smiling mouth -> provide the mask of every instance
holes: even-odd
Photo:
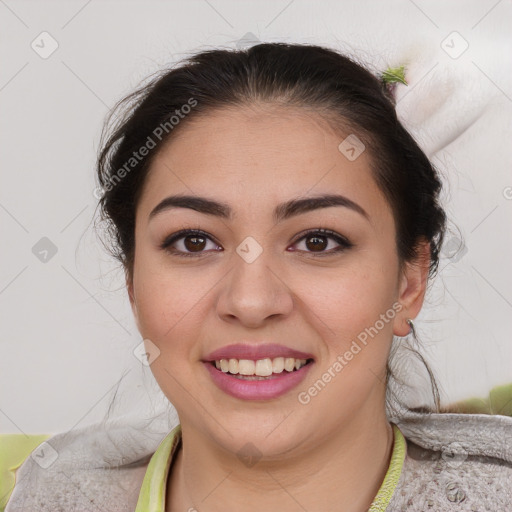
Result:
[[[305,366],[312,363],[314,359],[300,359],[291,357],[287,358],[283,357],[278,357],[274,358],[266,358],[257,360],[241,359],[222,359],[209,362],[220,371],[241,380],[266,380],[278,377],[280,374],[296,372]]]

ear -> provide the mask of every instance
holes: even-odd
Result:
[[[140,333],[140,327],[137,307],[134,290],[133,278],[126,270],[125,274],[125,278],[128,295],[133,314],[139,331]]]
[[[420,242],[417,246],[417,256],[413,261],[405,262],[400,279],[398,301],[402,307],[399,313],[395,316],[394,323],[394,335],[399,336],[405,336],[409,333],[411,328],[407,323],[407,319],[412,319],[416,317],[420,311],[423,304],[428,278],[430,263],[430,246],[429,242],[425,240]]]

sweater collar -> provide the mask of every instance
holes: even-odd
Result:
[[[149,462],[141,487],[135,512],[145,512],[149,510],[156,512],[165,512],[166,484],[173,457],[181,441],[181,425],[177,425],[161,442]],[[407,449],[406,440],[397,425],[392,423],[394,438],[393,448],[389,466],[383,481],[370,507],[367,512],[384,512],[390,501],[400,477]]]

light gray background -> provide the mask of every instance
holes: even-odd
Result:
[[[460,243],[456,230],[449,234],[438,277],[416,322],[427,359],[433,364],[446,402],[486,394],[492,386],[512,381],[512,325],[511,218],[512,214],[511,137],[512,90],[511,49],[512,4],[506,0],[357,2],[288,0],[268,2],[241,2],[221,0],[121,2],[97,0],[56,2],[0,0],[1,67],[0,71],[1,133],[1,164],[0,215],[2,235],[0,277],[1,337],[0,432],[52,433],[101,420],[120,381],[120,413],[134,408],[162,407],[165,402],[150,373],[132,353],[141,340],[134,323],[124,287],[123,276],[100,246],[91,227],[95,204],[94,164],[103,120],[109,108],[150,73],[204,48],[242,46],[241,38],[250,33],[259,40],[315,43],[345,50],[379,70],[408,61],[410,85],[397,89],[399,114],[442,172],[446,185],[444,199],[451,219],[464,237]],[[43,263],[32,249],[45,236],[57,247],[57,253]],[[58,43],[58,50],[44,59],[30,45],[48,52],[51,42],[44,30]],[[450,248],[461,243],[461,252],[454,256]]]

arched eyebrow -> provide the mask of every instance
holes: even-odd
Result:
[[[273,216],[275,224],[281,222],[295,216],[319,209],[331,207],[344,207],[352,210],[358,213],[364,217],[369,221],[369,215],[361,206],[345,196],[334,194],[302,198],[297,198],[280,204],[275,208]],[[194,210],[207,215],[216,216],[228,220],[233,220],[233,211],[229,205],[218,201],[199,196],[183,195],[174,195],[165,198],[153,208],[149,215],[148,221],[160,213],[176,208],[186,208]]]

